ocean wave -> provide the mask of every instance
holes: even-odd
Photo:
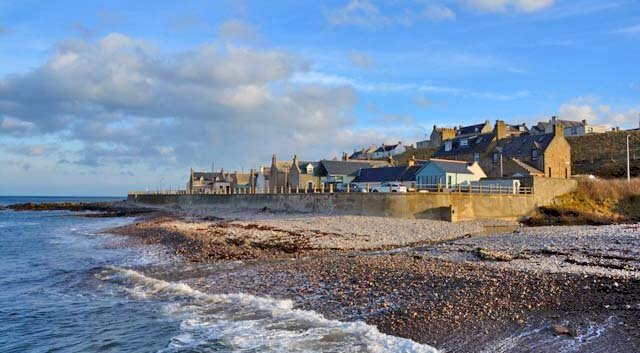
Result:
[[[406,339],[383,334],[375,327],[362,322],[344,322],[328,319],[318,313],[306,310],[294,309],[292,301],[260,297],[244,293],[230,294],[207,294],[192,288],[187,284],[170,282],[150,277],[131,269],[111,267],[96,275],[101,280],[115,284],[125,292],[138,299],[163,301],[166,314],[181,321],[179,334],[173,337],[161,353],[173,353],[186,351],[223,352],[354,352],[437,353],[435,348]]]

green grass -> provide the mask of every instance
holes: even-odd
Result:
[[[556,198],[553,205],[542,207],[527,221],[528,225],[565,224],[605,224],[635,222],[640,221],[640,178],[635,178],[629,183],[624,179],[612,179],[580,180],[577,189],[573,192]]]

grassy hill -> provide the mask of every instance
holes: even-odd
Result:
[[[556,198],[553,205],[542,207],[526,222],[530,225],[571,224],[607,224],[623,222],[635,222],[640,221],[640,178],[635,178],[629,183],[624,179],[597,179],[593,180],[585,179],[579,180],[576,191]]]

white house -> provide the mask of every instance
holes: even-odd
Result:
[[[564,136],[582,136],[595,133],[603,133],[607,132],[607,127],[600,125],[593,125],[588,123],[587,120],[575,121],[557,119],[555,116],[548,122],[540,122],[531,129],[531,134],[537,135],[553,133],[553,126],[557,123],[562,125],[564,132]]]
[[[423,166],[416,174],[417,184],[418,188],[425,188],[428,186],[434,186],[438,185],[443,188],[452,188],[461,185],[468,185],[472,182],[480,180],[482,178],[486,178],[486,175],[480,166],[477,162],[472,162],[438,159],[430,159],[428,163]]]
[[[401,141],[396,144],[389,145],[385,144],[377,148],[373,154],[373,158],[376,159],[388,158],[388,157],[397,155],[405,152],[406,148]]]

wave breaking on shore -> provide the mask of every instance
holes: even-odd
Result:
[[[255,352],[305,352],[312,351],[335,352],[365,352],[434,353],[439,352],[435,348],[406,339],[383,334],[375,327],[362,322],[344,322],[327,319],[318,313],[306,310],[294,309],[292,301],[263,298],[243,293],[233,294],[207,294],[192,288],[185,283],[175,283],[153,278],[133,270],[115,267],[109,267],[95,275],[98,279],[113,284],[119,289],[138,299],[147,300],[158,300],[164,303],[166,314],[181,321],[181,333],[172,338],[168,346],[160,352],[169,353],[186,351],[223,352],[250,351]]]

